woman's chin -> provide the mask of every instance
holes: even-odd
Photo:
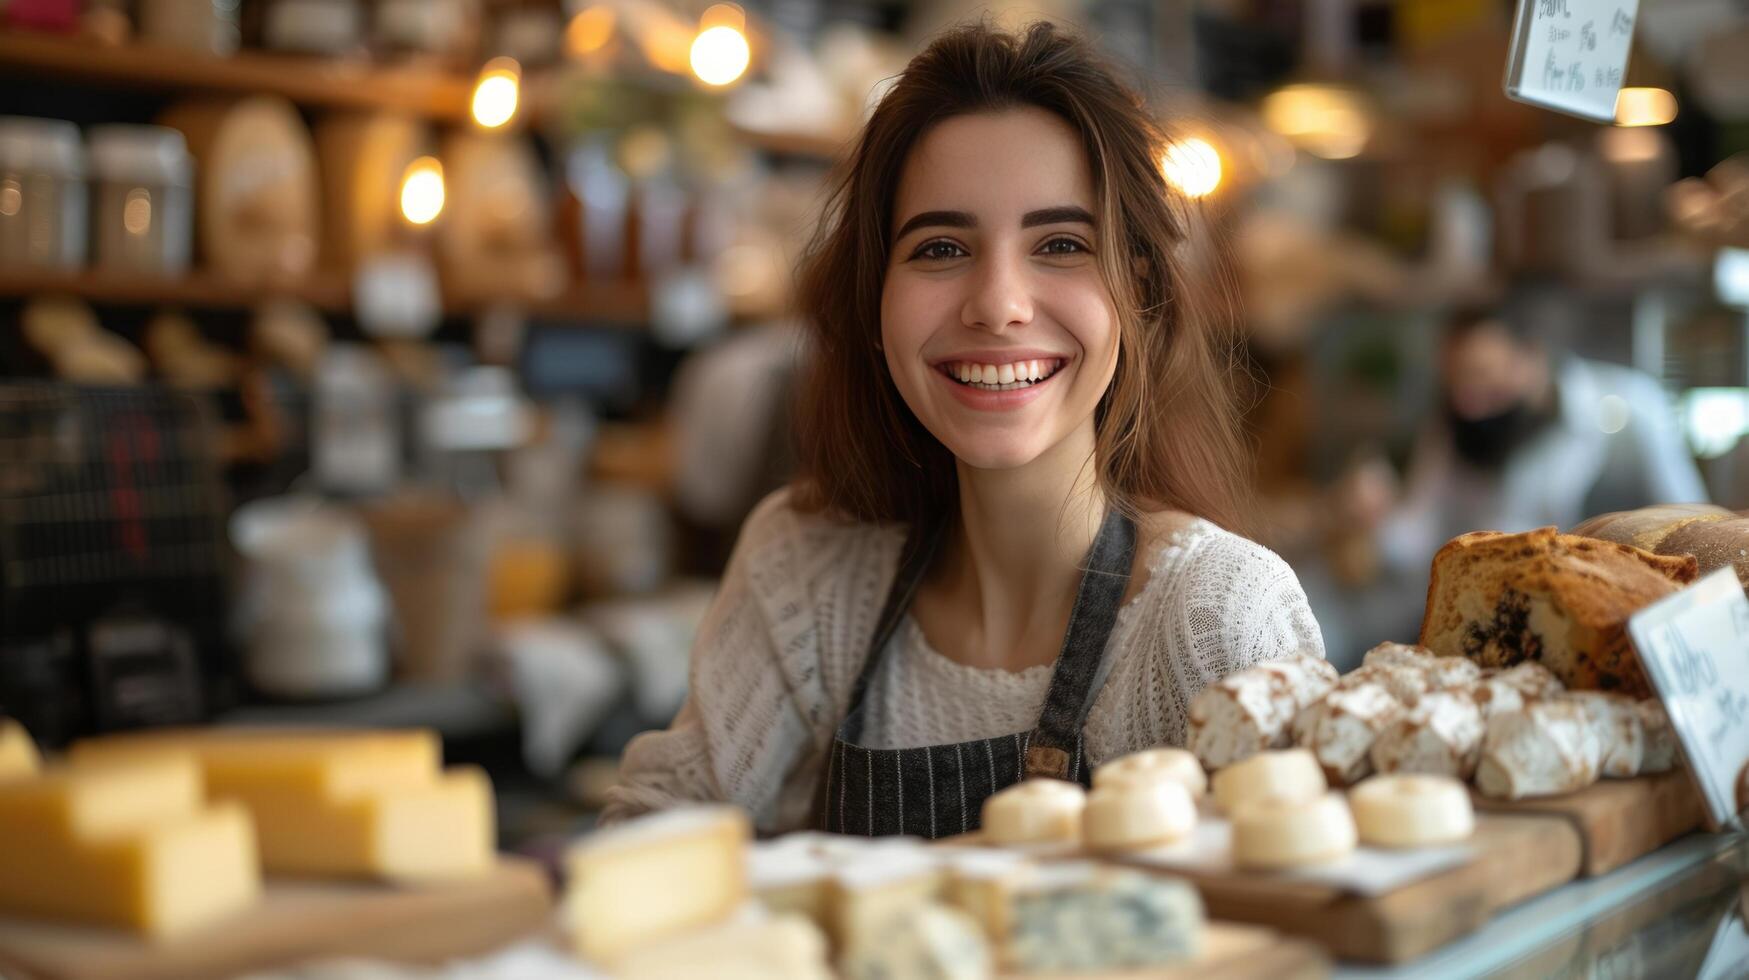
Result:
[[[962,439],[959,445],[949,444],[950,449],[961,463],[976,470],[1010,470],[1028,465],[1042,455],[1046,447],[1032,444],[1028,441],[1013,441],[981,440],[974,444]]]

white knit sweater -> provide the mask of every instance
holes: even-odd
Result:
[[[693,649],[689,698],[669,730],[642,734],[628,746],[603,819],[604,823],[689,801],[731,801],[749,809],[763,832],[796,830],[809,824],[815,788],[899,559],[904,533],[894,526],[845,524],[794,510],[782,489],[765,499],[748,519]],[[1093,763],[1154,746],[1184,744],[1188,703],[1205,685],[1252,663],[1299,653],[1323,657],[1321,635],[1293,570],[1270,550],[1199,519],[1154,545],[1147,584],[1121,609],[1105,654],[1109,670],[1086,725],[1086,748]],[[1049,664],[1017,672],[961,665],[932,650],[914,621],[907,616],[871,686],[865,742],[875,748],[940,744],[1030,730],[1036,722],[1052,674]]]

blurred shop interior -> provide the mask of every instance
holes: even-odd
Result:
[[[0,3],[0,703],[48,749],[96,731],[203,722],[434,727],[448,756],[491,772],[505,846],[532,851],[586,828],[630,736],[666,724],[684,698],[688,650],[743,517],[789,474],[787,403],[796,355],[791,280],[830,169],[888,79],[942,26],[980,14],[1016,24],[1044,15],[1081,26],[1144,85],[1173,137],[1161,166],[1230,252],[1261,501],[1257,535],[1298,570],[1340,669],[1379,639],[1414,640],[1433,549],[1463,529],[1519,530],[1657,502],[1749,503],[1749,7],[1727,0],[1645,1],[1613,127],[1510,102],[1500,84],[1514,5],[1496,0],[915,0],[749,0],[740,6],[648,0],[8,0]],[[1552,427],[1573,435],[1552,460],[1520,459],[1550,445]]]

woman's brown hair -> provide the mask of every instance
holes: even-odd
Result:
[[[1159,166],[1165,138],[1138,96],[1122,84],[1086,42],[1041,21],[1017,34],[979,23],[944,32],[910,62],[876,107],[835,179],[815,238],[800,269],[799,300],[809,337],[795,415],[799,470],[794,501],[798,507],[860,521],[897,521],[919,527],[957,513],[958,487],[953,455],[916,419],[892,381],[879,344],[882,287],[888,263],[893,204],[901,172],[912,148],[932,126],[950,117],[1032,106],[1058,114],[1078,132],[1090,163],[1097,205],[1098,262],[1120,321],[1120,352],[1113,381],[1096,410],[1096,479],[1112,504],[1136,516],[1145,509],[1174,507],[1242,532],[1249,456],[1234,401],[1235,357],[1219,301],[1231,277],[1188,269],[1189,207],[1165,182]]]

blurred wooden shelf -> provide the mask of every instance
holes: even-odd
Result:
[[[27,298],[41,295],[70,294],[98,304],[189,307],[204,309],[249,309],[268,298],[288,298],[300,300],[327,312],[345,311],[352,304],[349,283],[341,276],[323,275],[301,282],[270,285],[240,283],[219,277],[197,274],[176,278],[159,278],[135,275],[120,275],[89,270],[67,273],[47,271],[0,270],[0,298]]]
[[[839,137],[822,134],[799,132],[771,132],[752,130],[737,126],[732,128],[736,138],[749,146],[777,155],[812,159],[824,162],[834,162],[850,148],[850,134]]]
[[[251,309],[265,299],[288,298],[301,301],[329,313],[349,313],[352,306],[351,280],[338,273],[323,273],[297,283],[247,284],[200,273],[173,279],[118,275],[91,270],[71,272],[0,270],[0,299],[21,299],[44,295],[74,295],[96,304],[204,309]],[[647,323],[649,303],[645,286],[639,283],[576,284],[560,294],[545,298],[475,295],[446,295],[445,312],[452,316],[473,316],[499,305],[535,318],[634,328]]]
[[[591,325],[643,326],[649,319],[649,300],[646,285],[636,282],[574,284],[559,294],[548,297],[461,294],[448,294],[445,298],[446,309],[452,314],[475,315],[495,307],[511,309],[536,319],[586,321]]]
[[[278,94],[300,105],[396,111],[446,120],[466,119],[473,79],[455,72],[427,67],[377,65],[365,59],[296,55],[247,49],[225,58],[140,43],[108,45],[86,37],[6,30],[0,32],[0,72],[29,72],[34,76],[159,90],[233,94]]]

